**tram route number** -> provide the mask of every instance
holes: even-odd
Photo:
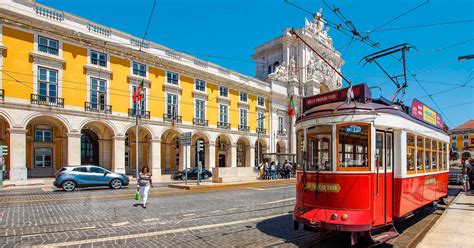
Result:
[[[339,184],[327,183],[319,183],[317,187],[318,188],[318,192],[325,192],[338,193],[341,189],[340,185]],[[309,191],[315,191],[316,189],[316,183],[307,183],[305,189]]]

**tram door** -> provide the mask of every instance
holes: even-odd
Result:
[[[375,221],[376,225],[385,224],[392,222],[392,193],[393,185],[392,174],[393,168],[393,133],[391,132],[382,131],[378,130],[376,133],[376,148],[375,155],[376,167],[375,190]]]

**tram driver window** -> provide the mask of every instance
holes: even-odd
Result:
[[[369,124],[346,124],[338,126],[337,130],[338,148],[338,169],[341,170],[359,169],[363,168],[368,169],[369,167],[368,155],[369,131]]]

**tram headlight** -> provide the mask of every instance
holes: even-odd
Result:
[[[341,217],[342,222],[343,221],[347,221],[348,219],[348,215],[346,214],[342,214]]]
[[[336,220],[338,216],[336,213],[332,213],[330,217],[331,220]]]

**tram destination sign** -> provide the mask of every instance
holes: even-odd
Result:
[[[412,102],[411,109],[411,116],[412,116],[427,123],[437,127],[441,129],[443,128],[443,123],[442,116],[424,104],[420,101],[416,99],[415,98]]]
[[[314,107],[334,102],[338,102],[345,101],[347,97],[347,93],[349,88],[345,88],[335,91],[333,91],[304,98],[303,99],[303,111],[306,111]],[[369,87],[364,83],[352,86],[352,88],[354,95],[354,100],[365,103],[366,99],[371,98],[371,93]]]

